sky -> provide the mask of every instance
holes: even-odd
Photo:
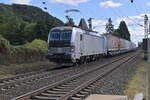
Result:
[[[44,10],[44,7],[47,7],[47,11],[46,9],[45,11],[54,16],[58,18],[64,22],[66,22],[65,14],[66,16],[65,10],[72,9],[77,9],[81,11],[79,12],[72,12],[68,13],[69,16],[73,18],[76,24],[78,24],[81,18],[85,18],[87,20],[90,18],[94,18],[93,21],[93,26],[94,30],[97,30],[101,34],[105,32],[105,26],[108,19],[109,18],[111,18],[116,29],[117,28],[118,28],[120,21],[125,21],[127,25],[131,35],[131,39],[134,43],[138,44],[138,42],[141,42],[143,37],[144,37],[144,29],[142,26],[144,23],[144,17],[143,17],[146,13],[150,18],[150,0],[132,0],[135,2],[131,3],[130,0],[0,0],[0,3],[9,4],[15,3],[19,4],[23,4],[36,6],[39,7]],[[46,4],[45,5],[41,2],[46,2]]]

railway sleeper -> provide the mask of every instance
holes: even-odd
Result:
[[[64,84],[69,86],[70,85],[75,87],[77,84],[78,83],[80,82],[76,81],[72,82],[74,81]]]
[[[86,95],[80,94],[75,94],[76,97],[84,98],[85,96]]]
[[[73,86],[71,84],[67,85],[68,84],[64,84],[60,86],[64,87]]]
[[[83,89],[83,91],[90,92],[92,91],[89,89],[85,89],[87,88]]]
[[[3,81],[3,83],[9,84],[11,82],[7,81]]]
[[[80,94],[81,96],[81,94],[86,96],[90,94],[92,92],[90,91],[88,92],[82,91],[81,91],[76,94]]]
[[[74,87],[73,86],[65,87],[60,86],[56,88],[61,89],[65,89],[65,90],[69,89],[73,89]]]
[[[58,100],[60,98],[58,97],[48,97],[38,96],[34,96],[32,97],[31,98],[31,99],[38,100]]]
[[[89,92],[84,91],[80,91],[79,93],[84,94],[88,94]]]
[[[72,97],[68,100],[84,100],[82,98],[76,97]]]
[[[54,88],[52,90],[56,91],[60,91],[67,92],[71,90],[69,89],[64,89]]]
[[[64,95],[65,94],[52,94],[46,93],[42,93],[39,95],[37,96],[41,96],[52,97],[60,97]]]
[[[68,90],[67,92],[65,91],[66,92],[60,91],[55,91],[49,90],[44,93],[56,94],[65,94],[70,92]]]

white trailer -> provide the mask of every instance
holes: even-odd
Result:
[[[103,35],[106,39],[105,38],[106,42],[105,40],[106,44],[105,42],[107,49],[107,54],[111,55],[115,55],[115,54],[127,52],[135,49],[136,48],[135,44],[127,40],[120,38],[116,36],[114,36],[110,34],[105,34]]]

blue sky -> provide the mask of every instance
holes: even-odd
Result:
[[[64,22],[66,21],[64,11],[68,9],[76,9],[80,10],[80,13],[69,13],[70,16],[73,17],[77,25],[81,17],[87,19],[91,17],[94,18],[93,24],[96,30],[97,30],[101,33],[105,32],[105,27],[104,27],[107,21],[107,19],[111,17],[114,25],[115,25],[115,28],[117,28],[119,24],[120,21],[122,20],[126,21],[127,24],[131,34],[131,38],[133,42],[137,43],[141,41],[144,35],[143,31],[143,27],[142,27],[136,24],[142,24],[143,26],[143,15],[146,14],[150,15],[150,1],[148,0],[134,0],[134,3],[131,3],[130,0],[0,0],[0,3],[10,4],[13,3],[23,4],[32,5],[39,7],[43,9],[46,6],[48,8],[47,12],[48,12],[52,15],[60,19]],[[43,5],[42,3],[43,1],[46,2],[46,5]]]

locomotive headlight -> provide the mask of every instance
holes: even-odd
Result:
[[[74,52],[75,50],[75,46],[73,44],[71,47],[71,52]]]

